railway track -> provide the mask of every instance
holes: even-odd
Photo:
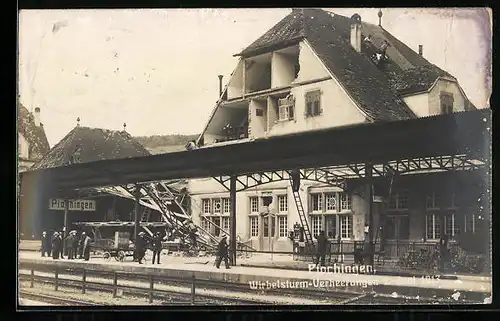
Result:
[[[373,292],[359,293],[343,291],[332,288],[321,289],[315,288],[279,288],[251,289],[248,284],[226,282],[211,280],[195,279],[196,304],[224,304],[245,305],[286,304],[344,304],[348,305],[371,304],[434,304],[438,302],[442,304],[454,304],[460,303],[453,300],[430,298],[409,297],[378,294]],[[189,278],[178,278],[154,276],[154,300],[161,299],[165,302],[182,302],[191,301],[191,289],[193,281]],[[151,276],[132,273],[119,272],[119,288],[125,293],[137,296],[149,297]],[[110,292],[114,292],[113,276],[110,272],[91,270],[86,270],[86,279],[94,279],[99,282],[86,281],[86,288],[90,290],[98,290]],[[59,286],[64,286],[81,289],[82,283],[83,270],[77,269],[59,269]],[[47,273],[52,276],[35,275],[37,282],[54,284],[54,270],[47,267],[36,267],[36,273]],[[22,280],[30,281],[31,274],[22,273],[22,266],[19,275]],[[275,303],[268,297],[280,297]],[[134,283],[133,287],[122,283]],[[304,299],[304,303],[297,303],[299,299]],[[290,303],[283,303],[289,299]],[[475,303],[462,301],[461,303]]]
[[[92,302],[63,298],[59,296],[55,296],[44,294],[32,292],[33,291],[19,290],[19,298],[24,299],[31,300],[61,306],[93,306],[98,305]]]
[[[281,297],[293,297],[325,303],[337,303],[358,297],[362,293],[344,291],[331,288],[320,289],[303,287],[301,288],[273,288],[251,289],[249,284],[216,281],[212,280],[196,279],[196,288],[199,289],[219,291],[244,293],[253,295],[256,298],[252,300],[246,300],[244,304],[257,303],[265,303],[257,298],[261,295],[275,295]],[[189,288],[193,285],[191,278],[181,279],[173,279],[168,277],[154,276],[155,284]],[[141,275],[129,273],[120,273],[120,281],[140,282],[149,283],[150,276]],[[86,272],[87,279],[93,277],[112,282],[113,276],[106,272],[92,270]],[[75,278],[79,276],[80,280],[82,276],[82,270],[72,270],[68,269],[59,271],[61,276],[67,274]],[[38,269],[37,272],[49,273],[53,273],[53,271],[48,269]],[[196,294],[198,298],[204,294]],[[24,276],[30,276],[25,273]]]
[[[263,305],[267,303],[256,299],[246,299],[220,295],[212,295],[197,293],[195,305],[225,305],[229,304],[238,305]],[[162,305],[191,305],[191,293],[182,293],[175,290],[167,290],[155,288],[152,297],[153,301],[160,301]],[[141,287],[125,285],[120,285],[119,288],[122,292],[122,297],[130,296],[137,297],[141,297],[146,300],[149,298],[148,287]],[[101,282],[93,282],[87,281],[85,287],[86,291],[96,291],[113,293],[114,289],[113,285]],[[80,281],[59,278],[58,281],[58,287],[69,288],[79,290],[83,287]],[[53,286],[55,282],[55,277],[35,276],[35,283],[49,284]],[[31,275],[19,274],[21,281],[30,281]]]

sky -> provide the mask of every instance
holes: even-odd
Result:
[[[82,126],[121,130],[126,122],[126,129],[132,136],[176,134],[196,134],[201,132],[218,98],[218,74],[222,75],[225,86],[239,59],[233,56],[250,44],[288,14],[291,9],[119,9],[101,9],[97,10],[21,10],[19,18],[19,94],[21,103],[31,111],[36,107],[41,108],[41,119],[51,147],[76,126],[78,116]],[[491,20],[482,8],[451,8],[445,9],[421,8],[384,8],[381,26],[416,51],[421,43],[425,58],[455,76],[471,101],[479,108],[488,107],[491,90]],[[364,21],[378,24],[377,8],[326,8],[334,13],[349,16],[357,12]]]

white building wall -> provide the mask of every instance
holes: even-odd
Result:
[[[299,61],[300,69],[297,77],[293,83],[298,83],[322,78],[330,76],[327,70],[311,49],[304,41],[299,44]]]
[[[22,158],[28,159],[29,157],[29,144],[28,142],[23,135],[19,133],[18,136],[19,156]]]
[[[365,118],[334,79],[324,81],[314,83],[292,88],[291,92],[295,99],[295,119],[288,121],[276,121],[272,124],[267,136],[273,136],[293,133],[355,124],[364,122]],[[306,93],[316,90],[321,90],[321,101],[322,115],[311,117],[306,117],[305,113],[306,109]]]
[[[259,100],[251,99],[249,107],[249,137],[261,137],[265,135],[267,128],[267,100]],[[261,110],[263,114],[260,116],[257,115],[257,110]]]
[[[441,109],[440,94],[442,91],[453,94],[454,101],[453,108],[453,112],[460,112],[465,110],[465,105],[466,99],[459,88],[457,83],[455,82],[442,79],[439,79],[435,86],[434,86],[429,93],[429,100],[428,102],[430,110],[430,115],[437,115],[441,114]]]
[[[271,66],[271,88],[276,88],[290,85],[290,84],[294,79],[294,65],[291,59],[286,55],[275,52],[274,51],[272,55]]]
[[[429,94],[427,93],[420,93],[422,94],[418,94],[410,96],[404,97],[403,99],[410,109],[419,117],[426,117],[430,115],[429,100]]]
[[[236,68],[233,72],[230,79],[227,90],[227,98],[230,99],[241,97],[243,93],[243,71],[244,61],[240,60]]]

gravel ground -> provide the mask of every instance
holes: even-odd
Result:
[[[212,297],[216,300],[232,299],[251,300],[257,303],[274,304],[288,304],[303,305],[326,304],[331,304],[331,301],[321,300],[313,300],[300,297],[290,297],[271,295],[267,295],[264,291],[252,290],[249,288],[248,292],[227,291],[202,288],[196,288],[196,294],[208,296]],[[155,283],[155,289],[170,291],[188,296],[191,294],[191,286],[177,286]],[[126,286],[141,287],[148,291],[149,288],[149,282],[140,281],[122,280],[118,279],[118,285]],[[92,282],[97,282],[111,285],[113,284],[113,280],[109,278],[99,277],[87,276],[87,281]],[[59,278],[69,280],[81,280],[81,276],[77,276],[66,274],[59,274]],[[39,276],[54,277],[53,273],[40,272],[36,271],[34,275]],[[26,274],[30,274],[30,271],[21,269],[19,273]]]
[[[20,289],[36,293],[67,299],[77,300],[106,305],[142,305],[149,304],[145,298],[142,298],[130,296],[119,298],[115,298],[108,292],[95,291],[89,290],[83,295],[79,289],[74,289],[60,286],[57,292],[54,290],[54,286],[50,284],[39,283],[38,282],[34,288],[29,288],[31,282],[27,281],[20,281]],[[158,302],[153,302],[153,305],[162,305]]]

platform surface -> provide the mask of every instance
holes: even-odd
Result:
[[[90,261],[44,258],[37,252],[25,251],[19,253],[19,261],[24,262],[31,262],[53,264],[66,267],[79,268],[84,267],[97,270],[131,272],[166,276],[189,277],[193,275],[197,278],[247,284],[255,282],[309,281],[309,287],[323,287],[317,285],[320,281],[341,291],[360,292],[374,291],[378,293],[407,295],[433,297],[450,296],[455,293],[474,293],[476,299],[478,294],[485,298],[490,296],[492,287],[491,278],[485,277],[460,277],[456,280],[430,279],[390,276],[342,273],[332,273],[312,271],[303,271],[237,266],[226,269],[222,266],[218,270],[214,265],[214,257],[194,257],[190,258],[167,255],[162,255],[162,265],[151,264],[150,255],[146,255],[146,262],[140,265],[129,258],[124,262],[119,262],[113,259],[106,261],[99,257],[92,257]],[[253,258],[253,262],[259,262],[258,258]]]

